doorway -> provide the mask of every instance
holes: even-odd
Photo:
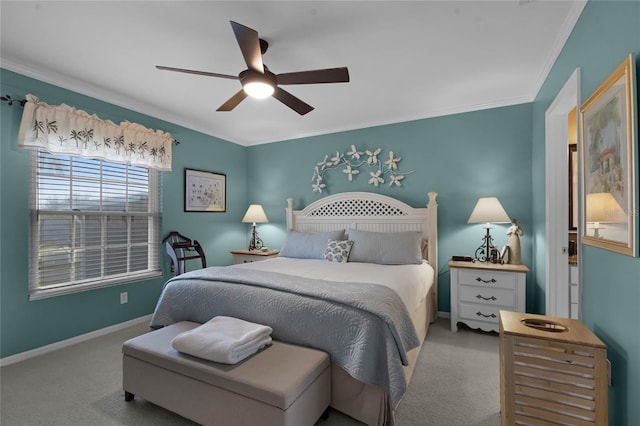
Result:
[[[574,308],[574,316],[580,317],[580,302],[579,285],[580,281],[579,266],[573,270],[574,274],[570,277],[569,256],[569,157],[568,141],[569,123],[568,117],[570,112],[580,106],[580,71],[578,67],[572,74],[545,113],[546,212],[546,315],[570,318],[571,314],[571,302],[578,303]],[[580,227],[578,223],[577,230],[577,244],[578,258],[580,258]],[[578,292],[571,297],[571,281],[576,283]]]

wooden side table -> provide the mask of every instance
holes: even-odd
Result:
[[[606,345],[579,320],[500,310],[500,376],[501,416],[503,425],[524,424],[572,424],[606,426],[608,422],[608,400],[609,366],[606,356]]]
[[[450,273],[451,331],[456,333],[458,321],[464,323],[469,327],[486,331],[499,332],[499,310],[525,312],[526,306],[526,273],[530,270],[524,265],[498,264],[483,262],[471,262],[449,261]]]
[[[237,250],[232,250],[232,260],[233,264],[237,264],[248,263],[265,260],[270,258],[277,257],[279,253],[279,250],[270,249],[266,251],[258,250],[239,249]]]

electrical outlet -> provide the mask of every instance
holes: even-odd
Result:
[[[128,292],[124,292],[120,293],[120,304],[124,304],[128,303]]]

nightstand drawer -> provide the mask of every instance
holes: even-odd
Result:
[[[235,264],[246,263],[250,263],[256,261],[264,260],[264,259],[253,255],[237,254],[233,254],[233,263]]]
[[[460,303],[459,308],[459,316],[461,320],[468,319],[466,320],[483,321],[497,324],[499,320],[499,312],[501,308],[498,306],[468,303]]]
[[[495,288],[515,289],[517,281],[517,277],[515,273],[489,270],[482,270],[460,269],[458,276],[459,284],[462,284]]]
[[[460,285],[458,297],[460,302],[467,302],[488,305],[498,305],[513,310],[516,304],[515,298],[516,294],[514,289],[496,288],[491,288],[487,286],[478,286]]]

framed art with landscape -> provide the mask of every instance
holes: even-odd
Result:
[[[581,132],[582,136],[581,157],[582,163],[583,243],[630,256],[637,256],[637,222],[638,218],[637,193],[637,128],[635,80],[634,75],[635,65],[631,54],[596,90],[581,107]]]
[[[226,175],[218,173],[204,171],[184,168],[184,212],[226,212]]]

